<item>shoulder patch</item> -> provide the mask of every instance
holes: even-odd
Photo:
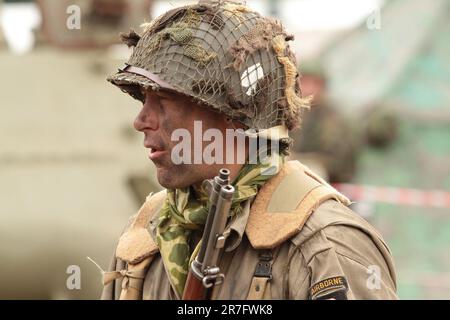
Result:
[[[297,161],[289,161],[283,167],[278,174],[263,185],[251,207],[246,232],[248,238],[252,246],[256,249],[272,249],[299,232],[309,217],[320,204],[325,201],[333,198],[347,205],[351,202],[348,199],[315,174],[308,168]]]
[[[118,245],[116,249],[116,257],[131,264],[135,264],[154,254],[158,251],[158,247],[147,230],[147,225],[161,202],[165,199],[166,191],[164,190],[155,194],[147,199],[140,209],[134,220],[126,232],[120,237]]]
[[[347,300],[346,294],[348,290],[348,286],[346,278],[342,276],[336,276],[320,281],[312,286],[311,285],[310,291],[310,295],[311,299],[318,300],[332,299],[339,300]]]

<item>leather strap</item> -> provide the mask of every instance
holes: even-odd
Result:
[[[268,287],[270,287],[269,280],[268,278],[260,277],[253,277],[252,280],[249,292],[247,298],[247,300],[263,300],[266,295],[267,297],[266,291],[269,292]]]
[[[259,253],[259,260],[254,273],[247,298],[247,300],[252,300],[271,299],[270,286],[270,282],[272,279],[272,272],[273,254],[271,250],[261,250]]]

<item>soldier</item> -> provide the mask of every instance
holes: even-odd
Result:
[[[307,96],[311,95],[314,99],[311,103],[311,109],[303,118],[304,125],[298,130],[291,135],[294,141],[292,146],[290,159],[299,160],[311,168],[322,177],[331,183],[347,182],[351,180],[355,172],[357,156],[362,146],[362,134],[356,129],[351,120],[341,114],[334,108],[332,103],[327,97],[327,77],[321,64],[316,61],[309,61],[301,65],[301,75],[302,93]]]
[[[144,146],[150,149],[149,157],[156,166],[158,182],[167,189],[148,197],[138,213],[130,219],[119,241],[109,271],[103,273],[104,288],[101,299],[178,299],[182,298],[190,263],[197,254],[206,219],[208,197],[201,182],[215,176],[220,168],[229,168],[232,184],[235,188],[230,214],[225,231],[226,239],[219,266],[225,275],[224,283],[214,287],[211,299],[396,299],[395,271],[390,251],[376,230],[347,207],[351,202],[300,162],[284,160],[290,145],[289,132],[299,126],[302,108],[308,108],[308,100],[301,97],[295,58],[287,43],[293,39],[276,20],[262,16],[242,3],[210,0],[170,10],[145,26],[141,36],[132,31],[122,37],[134,49],[128,63],[108,80],[144,104],[134,123],[134,128],[144,134]],[[208,143],[195,141],[176,158],[173,152],[179,147],[173,133],[178,129],[195,136],[196,121],[201,121],[203,132],[214,130],[226,135],[227,130],[241,130],[246,136],[245,143],[236,145],[232,151],[245,151],[246,160],[242,163],[236,160],[224,163],[178,162],[188,154],[206,150]],[[256,151],[249,147],[256,138],[260,143]],[[255,152],[258,156],[256,164],[248,161]]]

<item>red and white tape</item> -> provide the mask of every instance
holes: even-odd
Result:
[[[379,202],[403,205],[418,206],[442,208],[450,208],[450,192],[442,190],[427,190],[387,187],[382,187],[361,185],[341,183],[333,184],[333,185],[337,190],[349,198],[353,201],[375,202]]]

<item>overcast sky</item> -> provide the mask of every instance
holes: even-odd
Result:
[[[277,8],[279,16],[287,28],[292,32],[318,30],[331,30],[351,28],[359,23],[369,15],[379,8],[384,0],[338,0],[277,0]],[[154,16],[157,16],[169,9],[173,7],[189,3],[194,3],[198,1],[174,0],[157,0],[154,5]],[[247,4],[263,14],[268,15],[270,12],[270,1],[266,0],[248,0]]]

